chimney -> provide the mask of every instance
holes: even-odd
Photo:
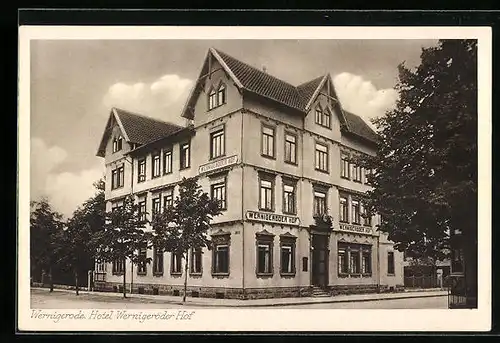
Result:
[[[266,73],[267,73],[267,69],[265,65],[262,67],[263,72]]]

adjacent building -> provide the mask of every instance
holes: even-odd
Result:
[[[330,75],[326,74],[295,86],[213,48],[208,51],[195,85],[181,114],[186,121],[185,127],[157,120],[116,108],[112,108],[97,154],[106,160],[106,210],[119,206],[122,198],[131,193],[146,212],[152,213],[172,204],[178,193],[178,182],[184,177],[198,176],[203,189],[221,202],[222,214],[214,218],[211,235],[213,243],[212,250],[190,251],[188,282],[189,295],[246,299],[272,297],[301,296],[311,294],[395,290],[403,287],[403,273],[402,254],[395,250],[385,235],[375,230],[379,217],[365,212],[364,203],[366,191],[370,189],[366,176],[370,172],[348,162],[351,156],[362,154],[374,154],[377,136],[360,117],[344,110],[339,102]],[[120,291],[123,271],[127,267],[127,284],[131,284],[134,292],[158,294],[178,294],[183,287],[184,260],[179,256],[154,249],[143,252],[152,258],[152,263],[140,268],[121,262],[97,266],[96,289]],[[323,225],[331,217],[332,226]]]

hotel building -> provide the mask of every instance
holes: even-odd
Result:
[[[365,216],[364,203],[366,191],[370,189],[366,179],[367,171],[348,162],[351,155],[374,154],[377,136],[360,117],[341,108],[329,73],[295,86],[238,60],[212,47],[207,54],[195,85],[181,114],[186,121],[186,126],[179,126],[115,108],[111,111],[97,154],[106,160],[106,210],[118,206],[126,195],[133,194],[143,210],[150,213],[171,205],[178,192],[178,183],[184,177],[198,176],[200,186],[214,198],[221,200],[222,214],[213,219],[211,233],[213,248],[190,252],[188,283],[188,295],[245,299],[395,290],[403,287],[403,258],[384,234],[376,231],[378,215]],[[179,294],[183,288],[184,260],[174,254],[153,249],[141,252],[152,258],[152,263],[139,267],[124,263],[97,264],[95,289],[121,291],[123,269],[134,292],[158,294]],[[323,225],[315,217],[328,219],[328,214],[333,222],[330,227]]]

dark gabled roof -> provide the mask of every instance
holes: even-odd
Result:
[[[368,125],[361,117],[357,115],[344,110],[344,114],[347,122],[348,128],[348,132],[349,132],[363,138],[375,143],[378,141],[379,137]]]
[[[302,105],[299,93],[296,87],[267,73],[252,66],[236,59],[219,50],[215,50],[235,76],[241,83],[243,88],[250,91],[279,102],[293,108],[302,110]]]
[[[184,128],[178,125],[127,111],[118,108],[114,108],[117,115],[125,131],[129,142],[141,144],[146,144],[172,134],[177,131],[178,131]]]
[[[326,75],[321,76],[314,79],[301,84],[297,86],[297,88],[299,95],[301,99],[301,107],[305,109],[306,106],[309,101],[319,86],[325,76]]]
[[[171,123],[127,111],[117,108],[112,108],[111,112],[98,149],[97,156],[104,157],[105,155],[105,148],[111,132],[113,122],[116,122],[120,128],[124,137],[127,142],[143,145],[173,134],[184,129],[184,127]]]

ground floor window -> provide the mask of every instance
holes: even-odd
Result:
[[[229,256],[230,258],[230,233],[220,230],[216,233],[212,234],[212,275],[219,277],[227,277],[230,272],[229,266],[230,266]]]
[[[163,275],[164,267],[163,269],[164,256],[163,252],[160,248],[154,247],[153,252],[153,274],[158,275]]]
[[[172,252],[171,255],[171,274],[182,274],[182,253],[176,252]]]
[[[394,261],[394,252],[390,251],[389,253],[388,251],[388,263],[387,272],[389,275],[393,275],[395,274]]]
[[[257,248],[256,257],[257,257],[256,264],[256,273],[258,276],[273,275],[273,247],[274,235],[266,230],[256,233],[256,244]]]
[[[147,265],[146,261],[147,255],[147,248],[145,247],[143,247],[139,249],[138,254],[139,261],[137,264],[137,274],[140,275],[146,275],[147,273]]]
[[[202,251],[201,247],[196,249],[192,249],[191,252],[191,267],[190,265],[191,274],[201,274],[202,272]]]
[[[123,274],[125,269],[125,259],[118,259],[112,262],[112,272],[113,274],[118,275]]]
[[[296,247],[296,237],[289,233],[285,233],[287,234],[280,235],[280,272],[282,276],[291,276],[295,275],[295,269]]]
[[[338,257],[337,261],[338,265],[338,275],[343,277],[350,276],[371,276],[372,265],[372,260],[371,256],[372,252],[371,245],[363,244],[356,244],[340,242],[338,244]]]

